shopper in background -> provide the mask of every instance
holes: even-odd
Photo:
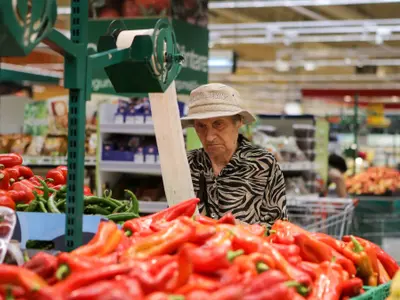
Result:
[[[277,162],[272,154],[263,149],[253,145],[239,133],[239,129],[242,125],[252,123],[255,119],[253,115],[243,108],[239,94],[235,89],[222,84],[214,83],[201,86],[191,92],[188,115],[182,119],[182,127],[194,127],[204,148],[191,151],[188,154],[194,188],[197,195],[200,199],[200,212],[212,218],[219,218],[229,211],[240,221],[247,223],[261,223],[269,226],[273,224],[275,220],[286,218],[287,214],[286,209],[285,184],[283,175]]]
[[[346,173],[347,169],[347,165],[344,159],[340,156],[336,154],[331,154],[329,155],[329,159],[328,184],[328,188],[331,183],[335,184],[335,189],[334,194],[338,197],[343,198],[347,197],[347,193],[344,174]]]

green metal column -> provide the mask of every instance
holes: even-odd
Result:
[[[87,72],[87,45],[88,31],[88,0],[71,0],[71,41],[75,44],[79,45],[79,50],[75,57],[68,55],[65,56],[65,87],[70,89],[69,94],[68,142],[68,167],[66,225],[66,232],[65,234],[67,251],[73,250],[82,244],[83,201],[84,164],[85,148],[86,99],[86,92],[85,88]]]
[[[353,152],[354,157],[353,174],[357,173],[356,172],[356,159],[358,155],[358,145],[359,125],[358,115],[359,109],[359,96],[360,95],[356,94],[354,96],[354,143],[353,147],[354,153]]]

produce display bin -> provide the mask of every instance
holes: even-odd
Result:
[[[389,281],[388,283],[381,285],[377,287],[364,287],[365,293],[359,296],[351,298],[353,300],[384,300],[389,296],[391,283]]]

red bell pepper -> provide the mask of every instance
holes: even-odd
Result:
[[[44,180],[44,178],[41,178],[43,177],[36,175],[38,176],[34,176],[28,179],[28,181],[32,183],[34,186],[39,187],[41,186],[41,184],[40,180]],[[26,182],[25,180],[24,182]]]
[[[47,179],[51,179],[54,181],[52,182],[55,186],[56,185],[62,184],[65,185],[67,181],[67,179],[64,175],[62,171],[57,169],[52,169],[48,171],[46,177]]]
[[[246,287],[245,288],[245,293],[248,294],[252,293],[259,292],[266,288],[266,286],[271,287],[279,283],[281,283],[285,282],[289,280],[288,276],[282,272],[278,270],[269,270],[267,271],[262,273],[253,279],[251,283]]]
[[[18,166],[13,167],[18,169],[20,178],[21,177],[23,177],[23,179],[28,179],[34,176],[34,174],[30,167],[20,165]]]
[[[143,217],[130,220],[124,223],[123,228],[126,231],[130,234],[132,234],[136,232],[143,233],[146,235],[152,234],[154,232],[150,229],[150,225],[154,222],[155,223],[163,220],[168,222],[176,219],[181,216],[192,217],[196,209],[199,199],[195,198],[180,203],[163,210],[154,214]]]
[[[298,294],[295,287],[301,286],[296,282],[290,281],[292,282],[280,282],[274,285],[268,287],[256,292],[245,293],[243,300],[259,300],[280,299],[288,299],[292,300],[305,299]]]
[[[35,197],[33,193],[29,190],[28,192],[24,190],[14,190],[14,187],[12,187],[13,189],[8,191],[7,194],[7,195],[11,197],[15,203],[21,203],[25,204],[31,202]]]
[[[396,260],[389,255],[377,245],[367,240],[363,239],[359,237],[355,237],[357,241],[367,244],[371,247],[375,249],[377,256],[377,257],[384,267],[391,279],[393,277],[399,269],[399,265],[397,264]],[[349,236],[344,236],[343,239],[346,243],[351,241],[351,237]]]
[[[10,186],[10,177],[8,172],[7,169],[0,169],[0,190],[9,190]]]
[[[15,166],[20,165],[23,163],[23,159],[21,155],[20,154],[12,153],[8,153],[6,154],[0,154],[0,165],[2,165],[6,168],[9,168]]]
[[[90,188],[91,187],[89,187],[85,185],[84,184],[84,188],[83,192],[85,196],[93,196],[92,192]]]
[[[233,263],[238,266],[241,273],[248,273],[255,276],[268,270],[268,269],[272,269],[276,267],[274,259],[269,255],[262,253],[257,252],[247,255],[241,255],[237,257],[233,260]]]
[[[295,242],[300,248],[300,255],[302,259],[310,262],[319,263],[326,261],[331,261],[335,258],[336,262],[342,266],[349,274],[352,278],[356,273],[355,265],[347,258],[342,255],[336,251],[331,247],[324,243],[319,241],[308,234],[304,234],[294,234]]]
[[[80,247],[70,252],[74,255],[81,256],[95,256],[99,257],[107,255],[113,252],[117,248],[119,243],[121,240],[123,233],[117,226],[114,222],[109,221],[107,222],[101,222],[98,229],[97,233],[89,243]]]
[[[327,300],[339,300],[342,293],[343,277],[343,270],[341,266],[335,263],[327,261],[325,261],[320,264],[320,268],[317,277],[316,281],[310,295],[308,296],[307,300],[318,300],[322,299]]]
[[[3,206],[11,208],[11,209],[15,210],[16,205],[12,198],[9,195],[5,194],[1,194],[0,197],[0,206]]]
[[[206,216],[201,215],[197,215],[193,217],[195,221],[205,225],[213,225],[218,224],[218,220],[213,219]]]
[[[65,179],[66,177],[67,179],[68,171],[68,167],[66,166],[58,166],[56,169],[61,171]]]
[[[6,169],[9,175],[10,181],[11,184],[20,179],[19,167],[17,166],[13,166],[15,167],[8,168]]]
[[[34,272],[41,277],[45,279],[52,277],[55,273],[57,269],[58,260],[55,256],[44,252],[40,252],[35,255],[27,262],[23,265],[23,267],[30,270]]]

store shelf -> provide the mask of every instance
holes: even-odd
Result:
[[[161,168],[159,164],[152,164],[138,163],[126,161],[100,161],[100,171],[105,172],[112,172],[129,173],[134,174],[155,175],[161,175]]]
[[[143,201],[139,201],[139,212],[142,213],[154,213],[162,210],[168,207],[168,206],[167,202],[157,202]]]
[[[114,124],[110,123],[112,124],[101,124],[100,127],[100,132],[103,133],[125,134],[140,135],[149,135],[151,136],[155,134],[154,129],[154,125],[152,124]]]
[[[45,156],[23,156],[24,163],[25,165],[34,166],[50,166],[67,165],[67,157]],[[95,166],[96,164],[96,157],[94,156],[88,156],[86,157],[85,158],[85,166]]]
[[[298,162],[283,162],[279,163],[280,166],[282,171],[286,171],[286,172],[290,171],[294,172],[305,171],[311,171],[316,169],[316,164],[312,162],[308,161],[300,161]]]

